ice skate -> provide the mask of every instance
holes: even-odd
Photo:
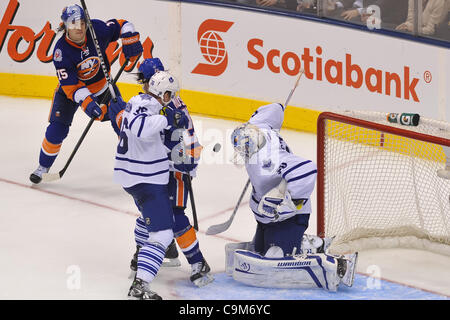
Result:
[[[196,286],[201,287],[202,287],[208,284],[214,280],[214,277],[208,272],[210,272],[210,268],[205,259],[203,259],[203,260],[197,263],[191,264],[192,270],[190,278],[190,279]]]
[[[48,173],[49,169],[40,165],[39,165],[37,169],[30,175],[30,178],[29,178],[32,183],[37,184],[41,182],[43,173]]]
[[[128,299],[131,300],[162,300],[161,296],[160,296],[155,292],[150,290],[148,285],[149,284],[144,281],[138,278],[137,278],[133,281],[132,285],[129,290],[128,295]]]
[[[341,283],[342,283],[350,288],[353,284],[354,280],[354,276],[356,268],[358,254],[357,252],[352,254],[342,256],[341,258],[338,258],[338,267],[337,271],[338,275],[341,279]]]
[[[174,238],[166,250],[164,260],[162,263],[162,267],[177,267],[181,266],[181,263],[177,256],[179,256],[176,244]]]

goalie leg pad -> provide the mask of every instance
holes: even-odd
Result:
[[[254,246],[252,242],[240,242],[238,243],[227,243],[225,246],[225,266],[226,274],[231,275],[232,275],[234,267],[234,254],[235,250],[240,249],[252,251],[254,251]]]
[[[251,286],[273,288],[301,288],[305,289],[314,288],[321,288],[331,291],[337,291],[340,280],[337,274],[337,261],[335,257],[323,254],[309,255],[300,255],[281,258],[268,258],[247,250],[235,250],[234,257],[234,267],[232,275],[234,280]]]

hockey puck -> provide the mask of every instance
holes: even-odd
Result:
[[[215,152],[219,152],[221,148],[221,144],[220,143],[216,143],[213,148],[214,153]]]

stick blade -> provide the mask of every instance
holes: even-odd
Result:
[[[49,182],[61,179],[62,175],[59,173],[43,173],[41,182]]]
[[[226,221],[226,222],[219,224],[210,226],[207,230],[206,233],[206,235],[213,235],[221,233],[227,230],[229,227],[231,223],[231,221]]]

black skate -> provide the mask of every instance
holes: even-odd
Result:
[[[149,284],[138,278],[137,278],[133,281],[132,285],[129,290],[128,295],[128,299],[131,300],[162,300],[162,297],[157,294],[157,293],[150,290],[148,285]]]
[[[210,268],[205,259],[203,259],[203,260],[197,263],[192,264],[191,266],[192,270],[190,278],[190,281],[194,283],[197,287],[202,287],[208,284],[214,280],[214,277],[208,272],[210,272]]]
[[[29,178],[32,183],[37,184],[41,182],[42,180],[42,174],[44,173],[48,173],[49,169],[40,165],[39,166],[32,174],[31,174]]]
[[[174,238],[168,247],[167,247],[163,263],[162,262],[162,267],[177,267],[181,266],[181,262],[178,258],[179,255],[176,244]]]

